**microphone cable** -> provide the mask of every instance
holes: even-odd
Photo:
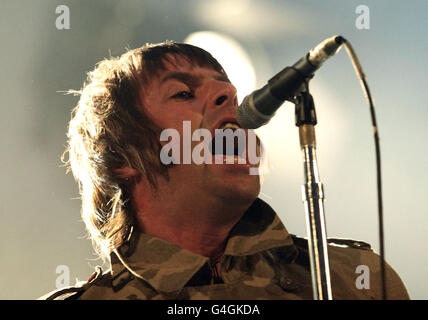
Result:
[[[341,37],[345,48],[352,63],[358,77],[366,98],[368,102],[371,116],[372,125],[375,144],[376,162],[377,188],[378,206],[379,239],[380,247],[380,263],[381,271],[382,293],[382,299],[387,300],[386,286],[385,265],[384,235],[383,216],[382,184],[381,165],[380,144],[374,105],[370,91],[367,83],[366,78],[358,58],[349,41]]]

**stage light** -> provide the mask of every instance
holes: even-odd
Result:
[[[227,73],[231,81],[237,89],[238,101],[241,102],[244,97],[255,89],[256,79],[254,68],[248,55],[243,48],[237,41],[230,37],[220,33],[211,31],[194,32],[185,38],[184,42],[197,46],[206,50],[212,54],[220,63]]]

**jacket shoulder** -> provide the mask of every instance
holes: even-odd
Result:
[[[83,281],[79,282],[74,286],[70,286],[53,291],[46,294],[38,298],[37,300],[75,300],[79,298],[84,292],[94,285],[100,282],[105,276],[102,271],[101,267],[97,266],[95,272],[91,275],[87,281]]]
[[[349,239],[344,239],[330,238],[328,241],[328,249],[330,269],[332,276],[332,284],[336,283],[335,292],[338,296],[345,297],[352,297],[352,299],[381,299],[382,295],[381,276],[381,267],[380,256],[376,254],[368,243],[361,241]],[[410,299],[407,290],[402,280],[396,271],[385,261],[385,269],[387,297],[393,300]],[[301,248],[300,252],[306,257],[305,262],[309,267],[308,244],[308,240],[291,235],[296,247]],[[356,282],[364,277],[357,278],[363,274],[366,277],[369,289],[360,289],[356,286]]]
[[[328,238],[327,241],[328,245],[334,247],[351,248],[372,251],[371,245],[369,243],[358,240],[349,239],[341,238]],[[298,237],[297,236],[292,234],[292,239],[296,246],[306,248],[308,247],[308,239],[304,238]]]

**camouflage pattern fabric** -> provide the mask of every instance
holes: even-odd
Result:
[[[230,233],[224,254],[214,267],[208,258],[193,253],[168,242],[134,230],[128,242],[111,254],[111,269],[103,274],[98,271],[89,281],[73,288],[68,288],[46,295],[41,299],[154,299],[194,299],[198,300],[211,299],[219,300],[290,299],[313,299],[310,268],[307,244],[306,240],[289,234],[272,208],[261,200],[257,199]],[[351,240],[329,239],[328,251],[330,266],[333,299],[381,299],[380,267],[379,256],[373,252],[367,243]],[[386,274],[388,299],[409,299],[405,286],[396,272],[387,264]],[[357,284],[360,274],[356,272],[358,266],[366,266],[369,271],[364,287],[359,289]]]

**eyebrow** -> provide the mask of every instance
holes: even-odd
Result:
[[[161,79],[161,85],[169,80],[176,80],[184,83],[189,86],[194,87],[199,86],[201,82],[202,78],[203,77],[193,75],[185,72],[171,72]],[[213,78],[217,80],[226,82],[230,82],[230,81],[226,75],[220,74],[213,77]]]

